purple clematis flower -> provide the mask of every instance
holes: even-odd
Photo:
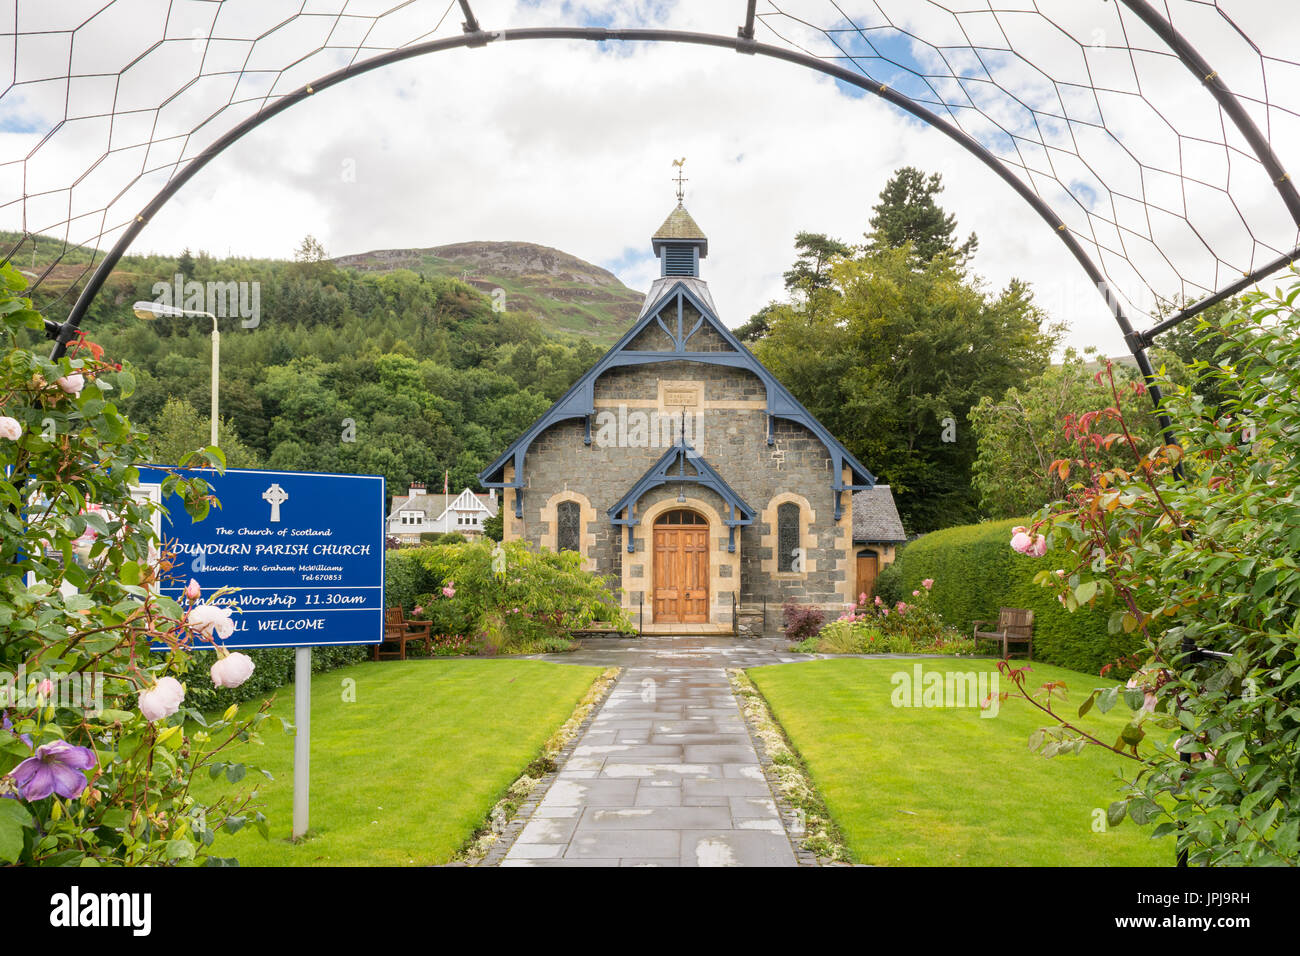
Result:
[[[72,745],[64,741],[55,741],[37,748],[34,755],[20,763],[11,773],[22,799],[31,802],[43,799],[55,793],[66,799],[78,797],[86,787],[88,781],[82,771],[95,767],[97,761],[94,751],[88,748]]]
[[[0,718],[0,723],[5,731],[13,734],[13,726],[9,718],[7,710]],[[17,736],[30,748],[33,746],[32,737],[28,734],[18,734]]]

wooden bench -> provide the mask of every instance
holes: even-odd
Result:
[[[423,641],[427,652],[432,655],[431,622],[406,621],[402,607],[393,607],[385,610],[383,644],[373,646],[372,659],[377,661],[384,657],[406,660],[406,647],[408,643]]]
[[[583,627],[570,630],[571,638],[588,637],[616,637],[633,636],[628,632],[621,631],[612,624],[600,622],[596,622]]]
[[[1034,615],[1032,610],[1002,607],[994,630],[980,630],[989,625],[989,621],[973,621],[973,636],[977,650],[980,639],[1001,642],[1002,659],[1009,659],[1010,645],[1017,644],[1025,645],[1026,659],[1032,660],[1032,640]]]

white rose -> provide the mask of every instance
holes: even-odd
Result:
[[[56,384],[66,393],[72,395],[76,395],[80,393],[84,387],[85,381],[84,376],[79,373],[75,373],[62,377],[56,380]]]
[[[252,674],[255,668],[255,664],[249,656],[238,652],[234,652],[216,661],[210,668],[210,674],[213,685],[220,688],[233,688],[242,685]]]
[[[21,425],[16,419],[6,416],[0,416],[0,438],[4,438],[13,441],[17,440],[21,437],[22,431]]]
[[[160,679],[152,689],[141,691],[138,696],[138,705],[143,715],[150,721],[160,720],[176,713],[184,696],[184,688],[175,678],[168,676]]]
[[[231,612],[228,608],[207,604],[200,604],[191,608],[187,616],[187,625],[206,638],[219,637],[223,639],[228,637],[234,632],[235,626]]]

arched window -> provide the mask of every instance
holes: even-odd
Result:
[[[802,570],[802,561],[796,561],[800,544],[800,511],[798,503],[786,502],[779,505],[777,511],[777,572],[796,572]]]
[[[556,543],[557,551],[580,551],[581,530],[580,525],[580,504],[575,501],[563,501],[558,503],[556,511],[557,519],[557,530]]]

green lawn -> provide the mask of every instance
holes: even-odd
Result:
[[[1131,773],[1136,764],[1094,747],[1077,756],[1043,758],[1027,750],[1027,738],[1034,729],[1047,725],[1040,712],[1012,696],[993,718],[981,718],[979,709],[894,707],[892,674],[912,671],[914,660],[833,659],[753,668],[747,671],[806,764],[855,861],[880,865],[1050,865],[1106,866],[1173,865],[1174,847],[1171,840],[1153,841],[1130,820],[1107,832],[1094,832],[1094,811],[1118,798],[1116,771]],[[1073,716],[1088,691],[1111,681],[1034,662],[1028,684],[1035,688],[1048,680],[1066,681],[1070,701],[1056,711]],[[1103,716],[1094,708],[1079,724],[1112,743],[1128,711],[1121,705]],[[994,671],[993,660],[924,661],[924,671]]]
[[[279,720],[264,724],[264,747],[248,746],[230,756],[268,770],[276,777],[259,785],[260,801],[272,827],[269,842],[248,826],[232,836],[222,831],[213,847],[218,856],[236,856],[242,865],[281,866],[354,865],[426,865],[446,862],[483,821],[491,808],[571,713],[602,669],[524,660],[434,659],[357,665],[316,675],[312,682],[311,839],[296,845],[288,842],[292,821],[292,737],[282,731]],[[293,686],[280,689],[272,713],[293,720]],[[343,701],[345,681],[355,681],[355,703]]]

